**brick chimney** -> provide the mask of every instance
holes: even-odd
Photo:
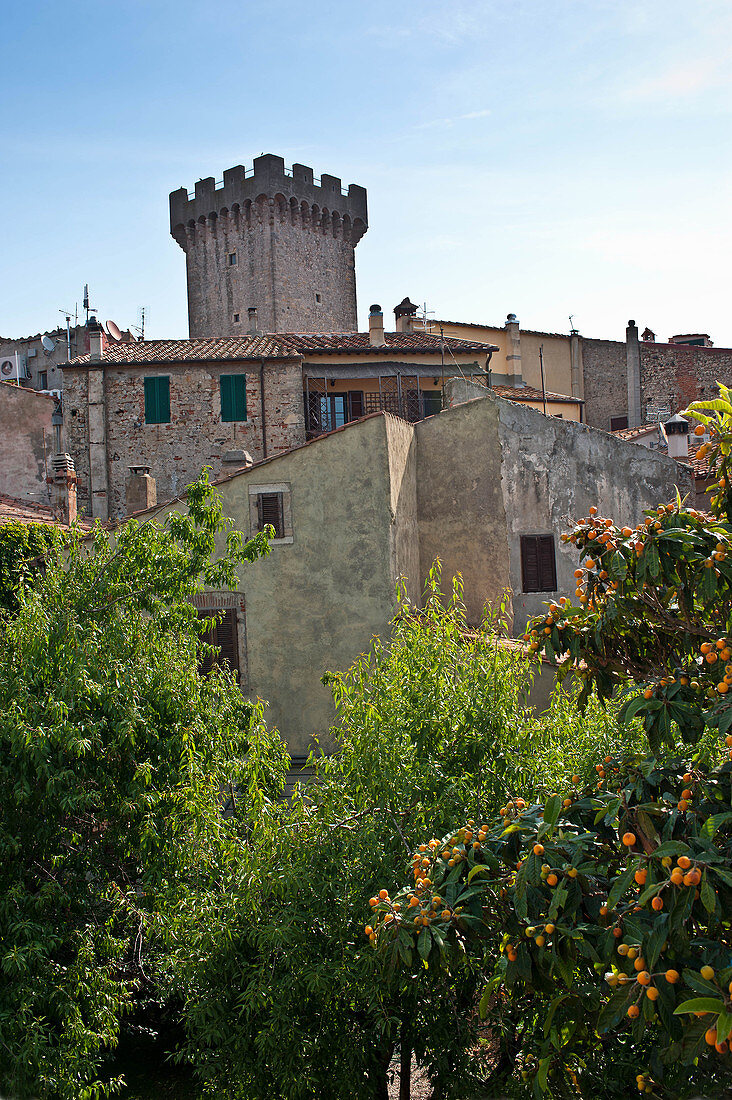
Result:
[[[384,319],[382,310],[380,304],[374,304],[370,306],[369,321],[369,342],[371,346],[378,347],[385,347],[384,323]]]
[[[104,353],[104,335],[102,327],[94,316],[91,316],[87,323],[87,329],[89,338],[90,358],[90,362],[97,362],[102,360]]]
[[[59,453],[54,456],[52,464],[53,469],[52,486],[52,508],[54,518],[60,522],[67,525],[73,524],[77,516],[77,478],[73,459],[67,453]]]
[[[418,309],[417,305],[413,304],[407,296],[394,308],[395,320],[395,331],[408,333],[413,331],[414,327],[414,320]]]
[[[150,474],[150,467],[143,465],[129,466],[129,472],[126,482],[126,510],[128,514],[146,510],[155,506],[157,502],[156,489],[156,481]]]

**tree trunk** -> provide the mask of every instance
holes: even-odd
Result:
[[[411,1043],[409,1039],[407,1023],[404,1019],[402,1022],[400,1040],[400,1079],[399,1100],[411,1100]]]

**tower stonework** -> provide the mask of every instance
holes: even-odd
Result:
[[[366,189],[352,183],[345,192],[338,177],[323,174],[317,183],[311,168],[296,163],[288,173],[282,157],[267,154],[255,159],[252,170],[239,165],[224,172],[221,187],[213,177],[197,181],[193,198],[184,187],[170,194],[171,234],[186,254],[190,338],[246,335],[248,310],[256,307],[258,328],[266,332],[321,332],[357,330],[354,248],[367,229]]]

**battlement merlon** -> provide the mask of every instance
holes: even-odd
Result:
[[[367,193],[365,188],[351,183],[345,195],[339,178],[325,174],[320,177],[320,184],[315,184],[313,170],[305,165],[293,164],[291,175],[286,173],[284,159],[269,153],[254,159],[252,172],[248,174],[241,164],[223,172],[223,186],[216,187],[214,176],[199,180],[195,185],[195,196],[190,200],[185,186],[170,194],[171,235],[176,236],[175,230],[213,214],[217,217],[223,209],[230,210],[234,204],[255,200],[263,194],[271,198],[281,193],[288,202],[293,198],[328,210],[330,214],[348,215],[352,223],[359,219],[367,229]]]

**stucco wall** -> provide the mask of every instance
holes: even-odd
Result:
[[[420,572],[424,579],[436,556],[442,559],[444,591],[450,592],[452,577],[459,572],[463,577],[467,613],[470,623],[479,623],[486,600],[495,606],[509,582],[508,555],[505,512],[501,487],[501,461],[496,400],[491,397],[456,406],[416,425],[418,523],[420,546]]]
[[[2,442],[2,462],[0,466],[0,492],[19,499],[29,499],[37,503],[48,504],[50,499],[46,478],[54,452],[54,437],[52,417],[56,402],[54,398],[4,382],[0,386],[0,438]]]
[[[545,389],[564,395],[572,395],[572,381],[570,340],[569,336],[541,333],[523,330],[520,335],[521,343],[521,360],[523,379],[525,383],[541,390],[541,371],[539,349],[543,350]]]
[[[89,379],[101,375],[101,368],[67,367],[64,395],[64,425],[69,452],[77,463],[79,506],[89,512],[92,503],[90,453],[100,449],[96,438],[103,432],[105,439],[110,518],[118,518],[126,513],[125,487],[130,465],[148,465],[156,481],[158,501],[174,498],[209,465],[215,480],[243,463],[226,460],[245,449],[256,462],[263,458],[259,362],[218,361],[214,362],[147,364],[138,367],[104,364],[103,391],[104,424],[93,429]],[[264,370],[265,412],[268,457],[304,442],[304,418],[302,376],[299,360],[278,362],[266,360]],[[246,422],[221,422],[220,374],[246,374],[247,418]],[[144,378],[159,375],[170,376],[170,422],[166,424],[145,424]],[[92,513],[104,517],[104,509]],[[97,462],[105,461],[99,452]]]
[[[480,409],[485,404],[497,404],[498,428],[502,458],[501,473],[510,557],[511,586],[513,590],[514,633],[522,633],[527,619],[543,610],[552,593],[522,593],[520,535],[554,534],[557,571],[557,594],[573,595],[575,588],[574,570],[578,563],[576,548],[562,543],[559,537],[593,506],[618,523],[635,525],[642,517],[643,509],[673,498],[677,484],[683,494],[693,491],[690,473],[672,459],[619,439],[605,432],[570,422],[560,422],[517,404],[489,397],[468,407]]]
[[[405,580],[408,597],[414,602],[419,602],[424,580],[420,571],[417,501],[417,443],[413,426],[387,413],[385,420],[390,478],[390,506],[393,519],[391,529],[392,574]]]
[[[294,755],[307,752],[312,734],[326,735],[335,715],[330,690],[319,682],[325,670],[346,670],[359,654],[368,650],[373,634],[384,635],[394,609],[395,582],[392,527],[409,508],[392,509],[393,491],[400,481],[391,471],[387,451],[388,417],[375,415],[220,483],[224,511],[243,532],[250,534],[249,490],[260,485],[289,484],[291,493],[293,542],[273,545],[270,556],[241,570],[238,590],[244,597],[246,610],[248,683],[250,695],[270,701],[267,720],[280,729]],[[408,474],[411,457],[401,466]],[[402,492],[409,477],[401,476]]]

